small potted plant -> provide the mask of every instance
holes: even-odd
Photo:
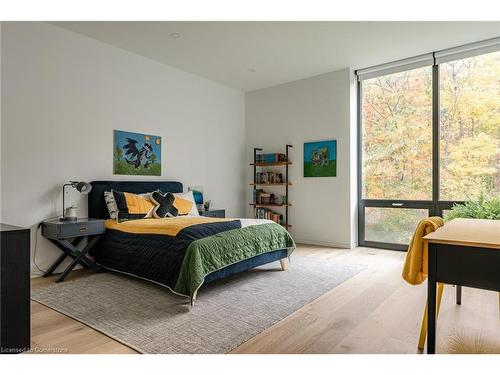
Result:
[[[211,203],[211,202],[212,201],[208,200],[204,202],[203,205],[205,211],[209,211]]]

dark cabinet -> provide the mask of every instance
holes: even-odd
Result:
[[[3,224],[0,224],[0,353],[18,353],[24,351],[29,350],[30,346],[30,229]]]

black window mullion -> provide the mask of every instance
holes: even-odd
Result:
[[[430,214],[431,216],[440,214],[440,210],[438,206],[440,190],[440,183],[439,178],[440,174],[439,151],[440,139],[439,141],[440,133],[440,106],[439,99],[440,95],[439,90],[440,86],[439,77],[439,67],[435,62],[432,68],[432,190],[433,210]]]
[[[364,209],[364,205],[362,197],[362,186],[363,182],[362,171],[362,136],[363,138],[362,129],[362,82],[358,79],[357,88],[357,102],[358,106],[357,111],[357,135],[358,147],[357,158],[358,174],[357,178],[358,184],[357,189],[358,187],[358,245],[363,246],[365,235],[364,224],[365,220]]]

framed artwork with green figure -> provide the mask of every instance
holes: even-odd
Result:
[[[304,143],[304,177],[336,177],[336,149],[337,144],[336,140],[330,140],[328,141],[321,141]]]

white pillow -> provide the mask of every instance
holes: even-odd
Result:
[[[174,196],[194,202],[190,212],[186,215],[191,216],[200,216],[197,207],[196,203],[194,199],[193,192],[191,191],[187,191],[189,192],[181,193],[174,193]]]

